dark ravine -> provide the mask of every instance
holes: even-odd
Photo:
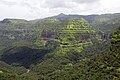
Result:
[[[37,49],[33,49],[26,47],[23,46],[19,47],[15,47],[8,50],[3,53],[3,55],[2,55],[0,60],[1,60],[9,64],[11,64],[15,66],[23,66],[27,68],[29,68],[30,65],[36,63],[44,57],[49,51],[47,50]]]

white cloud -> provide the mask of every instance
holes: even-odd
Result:
[[[11,6],[9,5],[16,5],[17,3],[13,1],[12,1],[0,0],[0,4]]]
[[[120,12],[120,4],[119,6],[120,0],[33,0],[35,1],[31,0],[0,0],[0,19],[9,18],[9,17],[12,18],[20,18],[29,19],[27,20],[31,19],[42,18],[50,16],[56,15],[60,13],[73,14],[92,14],[99,13],[97,14],[106,13],[113,13]]]

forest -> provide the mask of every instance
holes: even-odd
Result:
[[[120,78],[120,13],[109,14],[93,15],[67,15],[62,13],[60,14],[55,16],[43,18],[43,19],[30,20],[30,21],[22,19],[10,19],[8,18],[1,21],[0,22],[0,80],[119,80]]]

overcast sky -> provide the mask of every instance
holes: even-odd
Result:
[[[96,14],[113,13],[119,13],[120,11],[120,0],[0,0],[0,20],[4,19],[5,18],[17,18],[31,20],[35,19],[44,18],[50,16],[56,15],[61,13],[70,14],[78,14],[83,15],[92,14]]]

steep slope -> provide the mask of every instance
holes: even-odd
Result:
[[[46,80],[51,79],[49,80],[56,79],[54,80],[69,79],[75,79],[88,80],[86,79],[92,80],[101,79],[106,80],[117,79],[119,80],[119,67],[120,69],[119,60],[119,52],[120,54],[119,47],[120,37],[119,33],[120,29],[113,35],[111,43],[109,43],[110,38],[111,34],[111,30],[114,31],[114,27],[115,28],[119,26],[119,18],[120,14],[114,14],[92,15],[85,16],[79,15],[70,15],[60,14],[60,15],[34,21],[19,20],[13,19],[6,19],[2,21],[2,26],[0,23],[0,50],[1,48],[0,57],[0,70],[0,78],[7,80],[36,80],[41,79]],[[30,71],[26,72],[28,71],[24,68],[29,68]],[[22,69],[18,67],[23,66]],[[12,69],[15,68],[15,71]]]
[[[95,28],[99,30],[100,31],[96,33],[102,36],[102,38],[107,39],[109,38],[111,34],[111,30],[119,26],[119,22],[120,18],[119,19],[120,14],[118,13],[114,13],[116,14],[110,14],[94,15],[70,15],[60,14],[56,16],[51,17],[43,19],[34,20],[32,21],[28,21],[20,19],[5,19],[2,21],[0,21],[0,39],[1,43],[0,41],[1,49],[2,49],[8,45],[11,45],[17,42],[28,42],[33,43],[37,41],[41,38],[41,34],[43,38],[46,35],[47,38],[48,36],[53,38],[57,38],[56,35],[58,36],[59,29],[63,29],[67,25],[67,21],[70,19],[78,19],[82,18],[84,19],[91,25]],[[7,42],[7,45],[6,44]]]
[[[36,31],[32,30],[32,26],[31,28],[32,24],[28,21],[20,19],[5,19],[2,21],[0,21],[0,43],[3,47],[7,47],[12,45],[17,42],[32,42],[35,38],[37,36],[32,36],[36,33],[33,33]]]
[[[92,28],[85,20],[81,19],[71,19],[65,22],[67,23],[63,25],[65,26],[62,26],[62,28],[57,28],[59,26],[60,25],[53,27],[48,29],[51,30],[52,31],[53,29],[57,31],[57,35],[55,32],[50,32],[51,31],[47,32],[48,30],[46,29],[45,30],[47,31],[43,31],[41,35],[42,39],[43,38],[43,42],[42,43],[43,45],[38,48],[40,49],[33,49],[36,47],[31,47],[34,45],[28,45],[24,42],[22,42],[26,44],[26,45],[23,46],[21,42],[21,45],[17,44],[16,42],[15,46],[14,44],[12,48],[12,46],[9,46],[10,48],[5,49],[1,52],[3,52],[3,55],[1,56],[3,61],[4,61],[10,64],[15,64],[22,65],[26,67],[31,65],[32,64],[33,64],[41,59],[46,53],[50,52],[50,50],[55,50],[55,47],[59,46],[57,47],[59,48],[56,53],[61,54],[59,53],[64,53],[65,55],[66,51],[71,51],[69,50],[74,49],[79,52],[82,51],[83,47],[83,46],[87,45],[92,44],[91,38],[93,37],[90,37],[94,34],[95,30],[93,29]],[[54,20],[55,22],[57,21],[53,19],[48,19],[51,20],[47,22],[47,21],[42,24],[46,23],[46,25],[48,25],[47,23],[51,24],[54,23],[55,25]],[[38,45],[42,45],[38,43],[41,42],[41,38],[40,40],[38,40],[37,44],[36,44],[36,41],[35,43],[37,46]],[[46,28],[48,27],[44,27]],[[53,36],[54,34],[54,38]],[[52,23],[51,21],[52,20]],[[30,47],[32,48],[29,48]],[[41,49],[42,48],[44,49]],[[55,28],[57,29],[54,28],[57,27]]]
[[[63,47],[69,47],[67,46],[72,47],[79,47],[79,49],[79,51],[81,47],[82,48],[81,46],[87,44],[92,43],[90,39],[93,38],[91,37],[93,33],[94,35],[95,30],[93,29],[92,28],[85,20],[81,19],[69,19],[67,22],[65,27],[61,29],[59,33],[60,33],[58,39],[60,40],[62,48]]]
[[[44,61],[34,66],[31,66],[31,69],[38,74],[39,74],[40,79],[45,79],[43,80],[51,79],[49,80],[54,79],[59,80],[63,79],[76,80],[78,79],[83,80],[94,80],[98,79],[107,80],[119,80],[120,78],[120,66],[119,62],[120,58],[120,49],[119,51],[120,45],[120,27],[113,35],[112,40],[108,49],[104,49],[98,52],[96,50],[92,52],[95,53],[97,52],[97,54],[91,57],[87,57],[88,54],[85,52],[81,53],[77,53],[74,51],[73,50],[69,52],[65,56],[59,57],[61,56],[57,56],[51,57],[50,55],[44,59]],[[91,50],[95,48],[93,47],[92,47],[89,53],[93,51]],[[104,45],[104,44],[105,43],[101,44]],[[85,55],[85,56],[82,55],[86,54]]]

